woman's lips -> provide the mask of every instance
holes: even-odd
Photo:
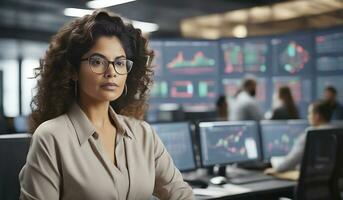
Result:
[[[104,83],[106,84],[102,84],[101,87],[102,88],[106,90],[111,90],[111,91],[116,89],[118,86],[117,84],[113,83]]]

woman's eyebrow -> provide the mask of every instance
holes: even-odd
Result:
[[[106,58],[108,60],[109,60],[106,56],[100,53],[96,52],[92,54],[91,55],[91,56],[96,55],[97,55],[101,57]],[[126,58],[126,56],[125,55],[121,55],[116,57],[115,56],[114,60],[122,58]]]
[[[94,52],[96,53],[93,53],[89,56],[93,56],[95,55],[105,58],[106,59],[108,58],[104,55],[100,53]]]
[[[115,56],[115,60],[121,58],[126,58],[126,56],[125,55],[121,55],[116,57]]]

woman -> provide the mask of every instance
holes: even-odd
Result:
[[[299,119],[299,115],[292,96],[291,90],[286,86],[282,86],[284,87],[280,87],[278,91],[277,102],[276,108],[273,110],[271,119],[276,120],[296,119]]]
[[[140,30],[124,24],[121,18],[104,11],[96,11],[91,15],[77,19],[64,27],[55,35],[45,56],[40,68],[37,94],[32,101],[31,129],[34,133],[26,163],[19,176],[21,187],[21,199],[102,199],[149,199],[153,194],[161,199],[193,199],[192,189],[183,181],[181,174],[175,167],[170,156],[153,130],[148,124],[135,118],[140,118],[139,114],[144,112],[148,88],[152,81],[152,70],[147,66],[148,57],[151,53],[146,49],[146,41],[142,36]],[[115,110],[109,106],[111,101]]]
[[[229,109],[228,104],[226,98],[226,96],[224,95],[220,95],[217,100],[216,103],[217,119],[220,120],[227,121],[228,119],[229,114],[227,113],[229,113]]]

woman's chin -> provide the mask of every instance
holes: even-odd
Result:
[[[104,101],[111,101],[109,102],[117,100],[120,96],[121,95],[103,95],[102,98]]]

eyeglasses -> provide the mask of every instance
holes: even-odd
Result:
[[[110,64],[112,64],[114,67],[115,72],[121,75],[125,75],[129,73],[131,70],[133,65],[133,61],[127,59],[123,57],[116,58],[114,61],[110,61],[104,56],[100,54],[92,54],[92,55],[86,58],[81,59],[81,61],[88,61],[88,63],[92,71],[97,74],[104,74],[108,69]]]

